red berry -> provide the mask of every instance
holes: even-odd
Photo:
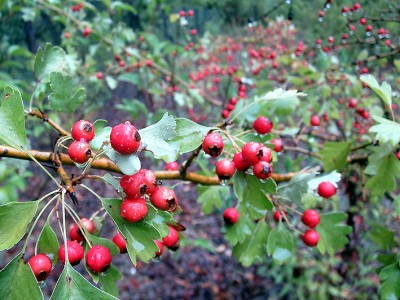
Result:
[[[281,139],[279,139],[275,138],[270,141],[274,146],[274,148],[273,148],[275,152],[281,152],[283,147],[283,144]]]
[[[359,21],[361,25],[365,25],[367,22],[366,18],[361,18]]]
[[[154,174],[151,170],[142,169],[133,175],[124,175],[120,181],[120,185],[124,191],[124,192],[128,198],[137,198],[142,196],[145,194],[150,194],[154,192],[157,186],[156,178]]]
[[[261,146],[263,147],[260,147],[260,151],[262,151],[262,154],[260,158],[260,161],[265,161],[269,163],[271,163],[272,159],[272,153],[271,149],[265,146]]]
[[[194,16],[194,11],[193,10],[189,10],[188,13],[189,18],[190,17]]]
[[[254,167],[253,171],[255,176],[260,179],[264,180],[270,178],[272,174],[273,169],[271,164],[265,161],[260,161],[254,165]]]
[[[149,59],[145,61],[146,66],[148,67],[152,67],[153,65],[153,61]]]
[[[319,116],[314,115],[314,117],[313,115],[310,119],[310,124],[313,126],[319,126],[320,124],[320,120]]]
[[[353,9],[356,10],[360,9],[361,7],[362,6],[358,3],[356,3],[353,5]]]
[[[236,170],[234,162],[226,159],[219,161],[216,164],[216,173],[219,179],[222,180],[227,180],[231,178],[234,174]]]
[[[89,142],[94,138],[95,134],[95,130],[93,124],[89,122],[84,120],[80,120],[74,124],[71,130],[71,134],[73,139],[77,141],[86,140],[84,141]]]
[[[357,105],[357,100],[353,98],[351,98],[348,103],[348,107],[351,108],[355,108]]]
[[[68,150],[68,154],[72,160],[76,163],[80,163],[81,164],[87,162],[91,156],[91,153],[90,146],[87,142],[83,141],[75,141],[69,146]]]
[[[230,111],[228,110],[223,110],[221,114],[221,117],[225,119],[229,117],[230,113]]]
[[[184,17],[185,15],[185,11],[181,10],[179,13],[180,17]]]
[[[253,128],[255,129],[257,133],[261,134],[265,134],[270,133],[273,127],[273,124],[267,117],[261,116],[257,118],[253,124]]]
[[[179,235],[177,230],[171,226],[169,226],[170,233],[169,231],[169,233],[166,237],[162,238],[162,241],[163,245],[169,248],[174,248],[177,244],[179,241]],[[161,248],[160,251],[161,253]]]
[[[225,209],[225,211],[223,213],[223,217],[226,224],[234,224],[238,221],[239,217],[239,213],[238,212],[234,207],[232,207]]]
[[[218,157],[222,152],[224,148],[224,143],[222,138],[219,134],[215,133],[210,133],[205,136],[202,143],[202,148],[204,152],[208,154],[212,157]]]
[[[229,104],[236,105],[238,101],[238,99],[234,97],[232,98],[231,98],[229,102],[231,103]]]
[[[67,245],[68,259],[71,265],[77,265],[83,259],[84,255],[84,250],[82,246],[76,241],[73,241],[67,240]],[[62,264],[65,264],[65,244],[64,244],[59,248],[58,255],[59,259]]]
[[[175,171],[179,170],[179,166],[178,162],[170,162],[166,164],[165,169],[165,170],[170,171]]]
[[[89,269],[90,269],[94,272],[100,273],[106,271],[110,266],[112,259],[109,249],[101,245],[95,245],[87,252],[86,257],[86,263]]]
[[[400,151],[396,153],[396,156],[399,161],[400,159]]]
[[[242,171],[243,171],[247,170],[250,166],[250,164],[246,161],[243,159],[242,152],[239,152],[235,154],[233,158],[233,161],[237,170]]]
[[[71,240],[75,240],[78,242],[84,241],[83,240],[84,238],[82,233],[78,225],[76,224],[70,228],[70,230],[69,235]],[[91,234],[95,231],[95,227],[94,222],[86,218],[82,218],[80,221],[80,225],[83,227]]]
[[[42,281],[46,279],[49,275],[52,269],[52,264],[50,259],[44,254],[38,254],[34,256],[33,256],[29,259],[28,263],[32,270],[37,280],[38,281]]]
[[[311,228],[314,228],[319,224],[320,220],[320,216],[318,212],[318,211],[311,209],[304,211],[301,221],[307,226]]]
[[[103,78],[103,73],[101,72],[97,72],[96,75],[97,79],[102,80]]]
[[[65,38],[68,39],[72,36],[71,35],[69,32],[65,32],[64,35]]]
[[[126,253],[127,251],[126,242],[124,238],[121,233],[118,232],[113,238],[112,240],[117,247],[119,248],[121,254],[122,253]]]
[[[159,252],[158,250],[155,254],[155,257],[159,257],[163,252],[163,247],[164,247],[163,243],[157,240],[154,240],[154,241],[156,244],[159,250]]]
[[[121,60],[120,62],[119,60],[119,65],[120,67],[124,67],[125,65],[125,61]]]
[[[373,26],[371,25],[367,25],[366,28],[366,32],[371,32],[373,30]]]
[[[286,216],[286,212],[283,211],[281,212],[277,210],[275,210],[273,216],[275,221],[277,222],[282,221],[282,222],[284,221],[283,216]]]
[[[133,223],[137,222],[143,219],[146,215],[148,211],[148,210],[145,199],[141,198],[127,198],[122,201],[120,208],[120,215],[127,221]]]
[[[174,191],[163,186],[159,186],[152,194],[150,198],[151,203],[157,208],[161,210],[168,211],[173,211],[177,208],[178,202],[178,200],[176,196]]]
[[[321,182],[318,186],[318,193],[320,196],[325,198],[329,198],[336,194],[336,187],[330,182]]]
[[[84,29],[82,33],[83,36],[86,37],[90,35],[91,31],[92,30],[88,27],[84,28]]]
[[[319,237],[320,239],[318,232],[313,229],[310,229],[306,230],[302,238],[305,244],[310,247],[313,247],[317,245],[319,241]]]
[[[332,44],[333,44],[335,40],[334,41],[334,37],[330,36],[329,38],[328,36],[328,42]]]
[[[197,29],[192,29],[191,32],[192,35],[197,35]]]
[[[128,155],[134,153],[138,149],[140,145],[141,137],[137,129],[128,121],[113,127],[110,136],[110,140],[112,148],[119,153],[124,155]]]
[[[242,153],[243,159],[252,165],[253,165],[260,161],[260,159],[263,153],[260,150],[261,146],[259,143],[253,142],[248,142],[250,143],[246,143],[242,148]]]

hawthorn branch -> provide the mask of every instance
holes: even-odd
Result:
[[[309,150],[299,147],[284,146],[283,149],[285,151],[290,151],[303,153],[307,155],[315,157],[319,159],[322,157],[318,154]]]
[[[48,117],[46,114],[40,111],[36,110],[33,110],[27,113],[28,115],[35,116],[41,119],[45,122],[46,122],[57,131],[58,131],[61,136],[68,136],[71,134],[68,132],[59,125],[53,120],[49,118]]]

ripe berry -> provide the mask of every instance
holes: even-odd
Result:
[[[140,145],[141,137],[137,129],[128,121],[113,127],[110,136],[110,140],[112,148],[119,153],[124,155],[128,155],[134,153],[138,149]]]
[[[52,264],[50,259],[44,254],[38,254],[34,256],[33,256],[29,259],[28,263],[32,270],[37,280],[38,281],[42,281],[46,279],[49,275],[52,269]]]
[[[273,216],[275,221],[277,222],[282,221],[282,222],[284,221],[283,216],[286,216],[286,212],[283,211],[281,212],[277,210],[275,210]]]
[[[122,177],[120,181],[120,185],[128,198],[137,198],[142,196],[145,194],[150,194],[154,192],[157,187],[155,174],[150,170],[142,169],[133,175],[126,175]]]
[[[312,247],[316,246],[318,244],[320,236],[319,236],[318,232],[313,229],[307,229],[302,237],[302,239],[307,246]]]
[[[83,141],[74,141],[68,148],[68,154],[72,160],[76,163],[80,163],[81,164],[87,162],[91,156],[91,153],[90,146],[87,142]]]
[[[244,160],[248,162],[252,165],[256,164],[260,159],[263,153],[260,150],[261,146],[259,143],[253,142],[248,142],[250,143],[246,143],[242,148],[242,155]]]
[[[84,238],[82,233],[78,225],[76,224],[70,228],[70,230],[69,235],[71,240],[75,240],[75,241],[79,242],[83,241]],[[83,227],[91,234],[95,231],[95,227],[94,222],[86,218],[82,218],[80,221],[80,225]]]
[[[127,198],[122,201],[120,208],[120,215],[127,221],[133,223],[137,222],[143,219],[146,215],[148,211],[148,210],[145,199],[141,198]]]
[[[161,210],[168,211],[173,211],[177,208],[178,202],[178,200],[176,196],[174,191],[163,186],[159,186],[152,194],[150,198],[151,203],[157,208]]]
[[[192,35],[197,35],[197,29],[192,29],[191,32]]]
[[[71,265],[77,265],[83,259],[84,255],[84,250],[82,246],[76,241],[73,241],[67,240],[67,245],[68,259]],[[59,249],[58,253],[59,259],[63,265],[64,263],[65,265],[65,244],[63,244]]]
[[[359,21],[361,25],[365,25],[367,22],[366,18],[361,18]]]
[[[169,248],[174,248],[177,244],[179,241],[179,235],[177,230],[171,226],[169,226],[170,233],[169,231],[169,233],[166,237],[162,238],[162,241],[163,245]],[[161,250],[160,248],[160,252],[162,252]]]
[[[227,180],[231,178],[234,174],[236,170],[235,165],[236,164],[232,161],[224,159],[225,160],[218,161],[216,164],[216,173],[219,179],[222,180]]]
[[[92,30],[88,27],[84,28],[84,29],[82,33],[83,36],[86,37],[90,35],[91,31]]]
[[[355,108],[357,105],[357,100],[353,98],[351,98],[348,103],[348,107],[351,108]]]
[[[314,115],[314,117],[313,115],[310,119],[310,124],[313,126],[319,126],[320,124],[320,120],[319,116]]]
[[[272,153],[271,149],[265,146],[261,146],[263,147],[260,147],[260,151],[262,152],[261,158],[260,156],[260,161],[267,161],[265,162],[271,163],[272,159]]]
[[[283,144],[281,139],[279,139],[275,138],[270,141],[274,146],[274,148],[273,148],[275,152],[281,152],[283,147],[282,148]]]
[[[175,171],[179,170],[179,166],[178,162],[170,162],[166,164],[165,169],[168,171]]]
[[[247,170],[250,166],[250,164],[246,161],[244,161],[242,154],[242,152],[239,152],[235,154],[233,158],[233,161],[237,170],[239,171],[243,171]]]
[[[225,211],[223,213],[223,217],[226,224],[234,224],[238,221],[239,217],[239,213],[238,212],[234,207],[232,207],[225,209]]]
[[[267,117],[261,116],[257,118],[253,124],[253,128],[255,129],[257,133],[261,134],[265,134],[270,133],[273,127],[273,124]]]
[[[87,252],[86,257],[86,263],[89,269],[90,269],[94,272],[100,273],[106,271],[110,266],[112,259],[109,249],[101,245],[95,245]]]
[[[96,74],[96,78],[100,80],[104,79],[103,78],[103,73],[101,72],[97,72]]]
[[[194,11],[193,10],[189,10],[188,12],[188,16],[191,17],[193,17],[194,13]]]
[[[180,17],[184,17],[185,15],[185,11],[181,10],[179,13]]]
[[[400,151],[396,153],[396,156],[399,161],[400,159]]]
[[[254,165],[254,169],[253,170],[255,176],[260,179],[264,180],[270,178],[273,170],[271,164],[265,161],[260,161]]]
[[[210,133],[205,136],[202,143],[202,148],[204,152],[208,154],[212,157],[218,157],[222,152],[224,148],[224,145],[222,137],[219,134],[215,133]]]
[[[329,198],[336,194],[336,187],[330,182],[321,182],[318,186],[318,193],[321,197],[328,198]]]
[[[83,139],[87,142],[89,143],[94,137],[94,128],[93,124],[89,122],[84,120],[81,120],[77,122],[72,127],[71,132],[72,138],[76,141],[80,141]]]
[[[163,252],[163,247],[164,247],[163,243],[157,240],[154,240],[154,241],[156,244],[159,250],[159,252],[158,250],[155,254],[155,257],[159,257]]]
[[[126,242],[123,236],[118,232],[113,238],[112,240],[117,247],[119,248],[121,254],[122,253],[126,253],[127,251]]]
[[[304,211],[301,221],[307,226],[311,228],[314,228],[319,224],[320,220],[320,216],[318,212],[318,211],[311,209]]]

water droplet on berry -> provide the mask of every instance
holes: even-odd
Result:
[[[229,184],[229,180],[227,179],[224,179],[220,180],[220,185],[223,186],[227,186]]]

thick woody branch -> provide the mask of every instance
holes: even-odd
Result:
[[[51,126],[57,131],[58,131],[60,135],[64,136],[68,136],[71,134],[65,130],[54,121],[51,119],[47,117],[47,115],[40,111],[36,110],[33,110],[28,113],[28,115],[30,115],[35,116],[41,119],[45,122],[46,122]]]

